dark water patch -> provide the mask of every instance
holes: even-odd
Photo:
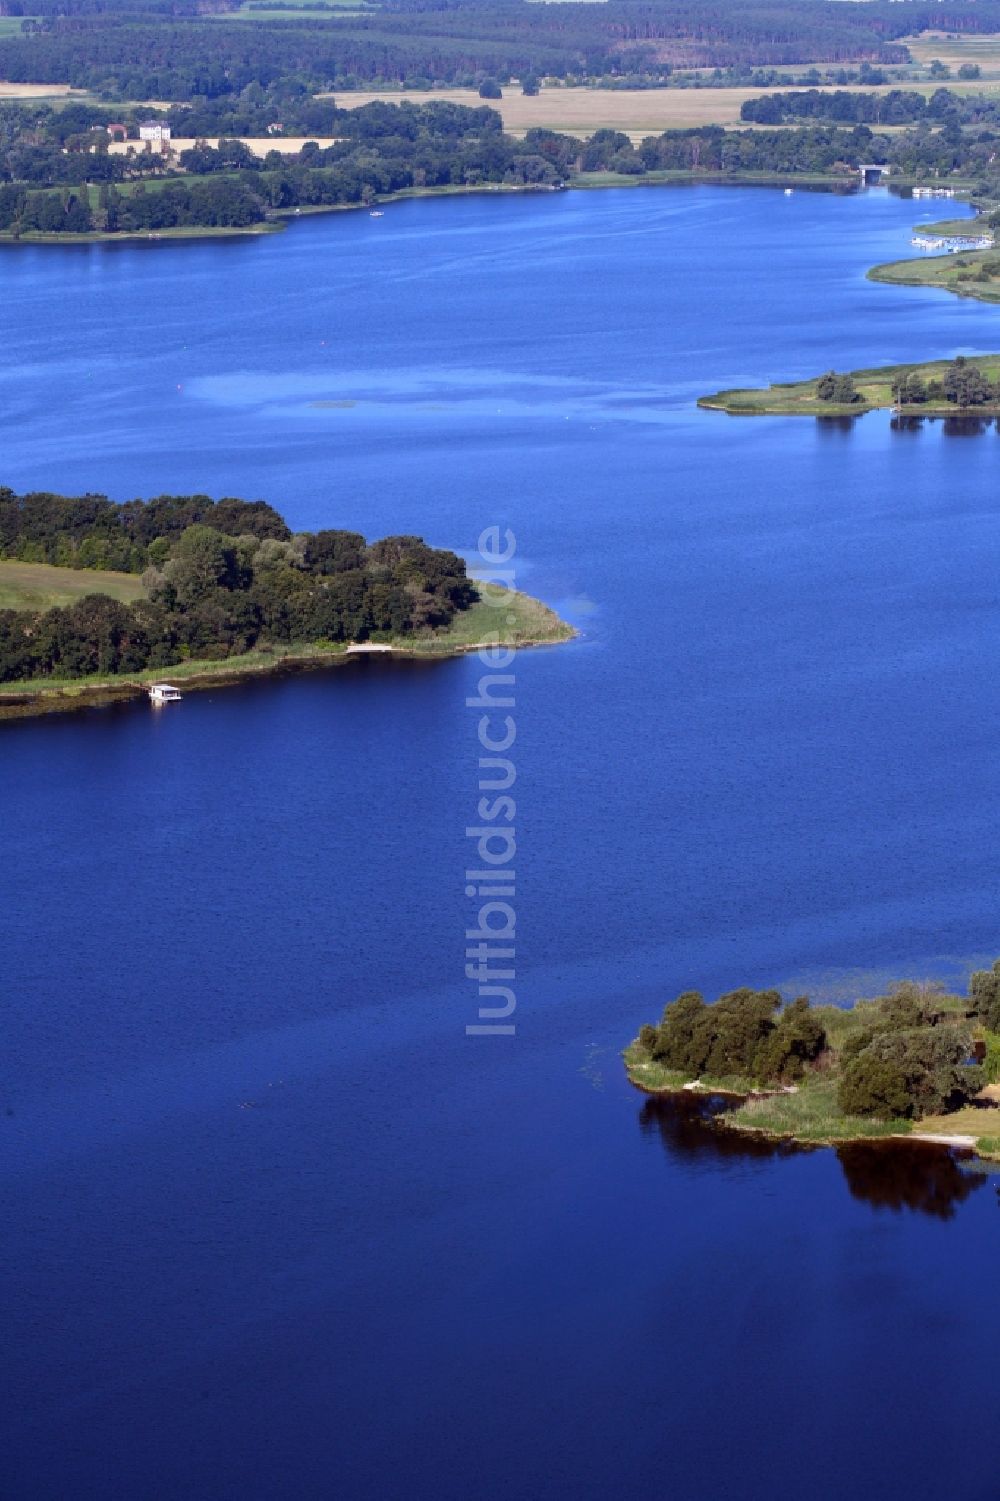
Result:
[[[959,1206],[988,1182],[988,1174],[940,1144],[874,1141],[843,1143],[833,1148],[851,1196],[875,1209],[908,1210],[946,1220],[953,1219]],[[646,1097],[638,1115],[641,1132],[658,1135],[669,1158],[759,1162],[811,1154],[826,1148],[726,1128],[719,1120],[727,1111],[738,1107],[738,1102],[723,1097],[690,1093]],[[795,1185],[789,1182],[787,1192],[795,1193]]]
[[[959,1206],[988,1183],[987,1175],[964,1162],[951,1150],[935,1144],[859,1142],[839,1145],[835,1150],[852,1196],[876,1209],[907,1210],[945,1220],[953,1219]]]
[[[983,417],[978,417],[971,414],[951,417],[942,418],[942,433],[947,438],[959,438],[980,437],[988,432],[996,430],[996,423],[994,419]]]
[[[793,1142],[727,1129],[718,1124],[720,1115],[738,1107],[741,1101],[721,1096],[689,1091],[670,1095],[649,1096],[644,1100],[638,1116],[640,1128],[646,1134],[658,1134],[667,1154],[672,1156],[759,1161],[796,1155],[806,1149]]]

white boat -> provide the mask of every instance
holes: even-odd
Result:
[[[784,196],[792,196],[794,191],[794,190],[790,188],[786,188],[784,191]]]
[[[179,689],[169,684],[162,683],[149,685],[149,696],[152,703],[156,705],[181,701],[182,695]]]
[[[384,216],[384,211],[378,210],[374,210],[370,212],[370,217],[375,218],[379,218]]]

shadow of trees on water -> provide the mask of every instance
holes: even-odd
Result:
[[[901,1141],[847,1142],[833,1148],[851,1196],[877,1210],[908,1211],[943,1220],[953,1218],[958,1207],[989,1182],[989,1176],[973,1159],[957,1156],[952,1150],[936,1144]],[[821,1149],[732,1131],[719,1124],[719,1117],[736,1104],[718,1096],[692,1094],[646,1096],[638,1114],[640,1129],[646,1134],[658,1134],[665,1151],[673,1158],[725,1160],[755,1160],[798,1156]]]

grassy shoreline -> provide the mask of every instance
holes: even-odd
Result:
[[[712,1124],[728,1131],[790,1142],[808,1148],[877,1140],[919,1142],[929,1145],[952,1145],[988,1161],[1000,1161],[1000,1138],[993,1134],[998,1126],[979,1111],[980,1122],[970,1121],[970,1111],[957,1112],[953,1117],[935,1117],[914,1123],[906,1119],[888,1120],[846,1116],[837,1111],[834,1080],[821,1078],[791,1091],[755,1088],[749,1080],[703,1078],[692,1080],[645,1057],[636,1041],[623,1051],[627,1078],[632,1085],[644,1094],[672,1096],[707,1095],[743,1101],[737,1108],[720,1112]]]
[[[0,684],[0,722],[109,704],[144,696],[150,683],[170,680],[187,691],[232,686],[249,679],[299,671],[324,670],[356,660],[366,653],[349,651],[347,643],[291,643],[258,648],[246,654],[223,659],[193,659],[167,667],[151,668],[127,675],[108,674],[76,679],[35,679]],[[442,660],[498,644],[515,649],[561,644],[574,638],[578,633],[545,604],[527,595],[496,586],[480,584],[481,600],[457,616],[448,628],[420,635],[377,640],[377,645],[391,649],[383,654],[419,660]]]
[[[952,403],[930,401],[918,404],[896,404],[892,394],[892,383],[899,377],[913,373],[926,382],[941,379],[952,363],[948,359],[862,369],[850,372],[861,400],[846,404],[820,400],[816,393],[819,376],[803,381],[773,384],[769,387],[724,390],[698,399],[698,407],[737,416],[772,415],[836,416],[858,416],[872,410],[893,409],[901,415],[932,417],[976,416],[989,417],[1000,415],[1000,402],[973,407],[959,407]],[[969,364],[975,364],[993,381],[1000,375],[1000,353],[969,356]]]
[[[988,302],[1000,302],[1000,253],[993,249],[921,258],[913,258],[875,265],[865,274],[869,280],[886,284],[925,287],[948,291],[957,296]]]

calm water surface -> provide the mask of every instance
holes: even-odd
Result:
[[[851,425],[735,420],[693,409],[702,390],[1000,345],[1000,311],[864,281],[866,266],[905,254],[916,207],[878,192],[851,197],[708,188],[416,203],[304,223],[261,242],[8,251],[0,256],[0,481],[18,487],[130,496],[194,491],[267,497],[297,526],[423,532],[433,543],[471,549],[482,526],[509,525],[518,536],[518,580],[578,623],[578,643],[517,658],[518,1030],[514,1039],[466,1039],[476,995],[463,978],[465,827],[475,819],[475,663],[355,663],[337,672],[197,695],[162,715],[140,706],[4,728],[0,738],[0,915],[4,1017],[0,1101],[6,1390],[0,1492],[8,1498],[517,1498],[865,1496],[996,1498],[996,1464],[982,1416],[997,1406],[996,1181],[928,1150],[793,1153],[719,1143],[689,1114],[627,1088],[617,1050],[679,988],[765,983],[842,999],[904,972],[953,979],[1000,950],[997,886],[1000,595],[996,432],[895,431],[881,414]]]

